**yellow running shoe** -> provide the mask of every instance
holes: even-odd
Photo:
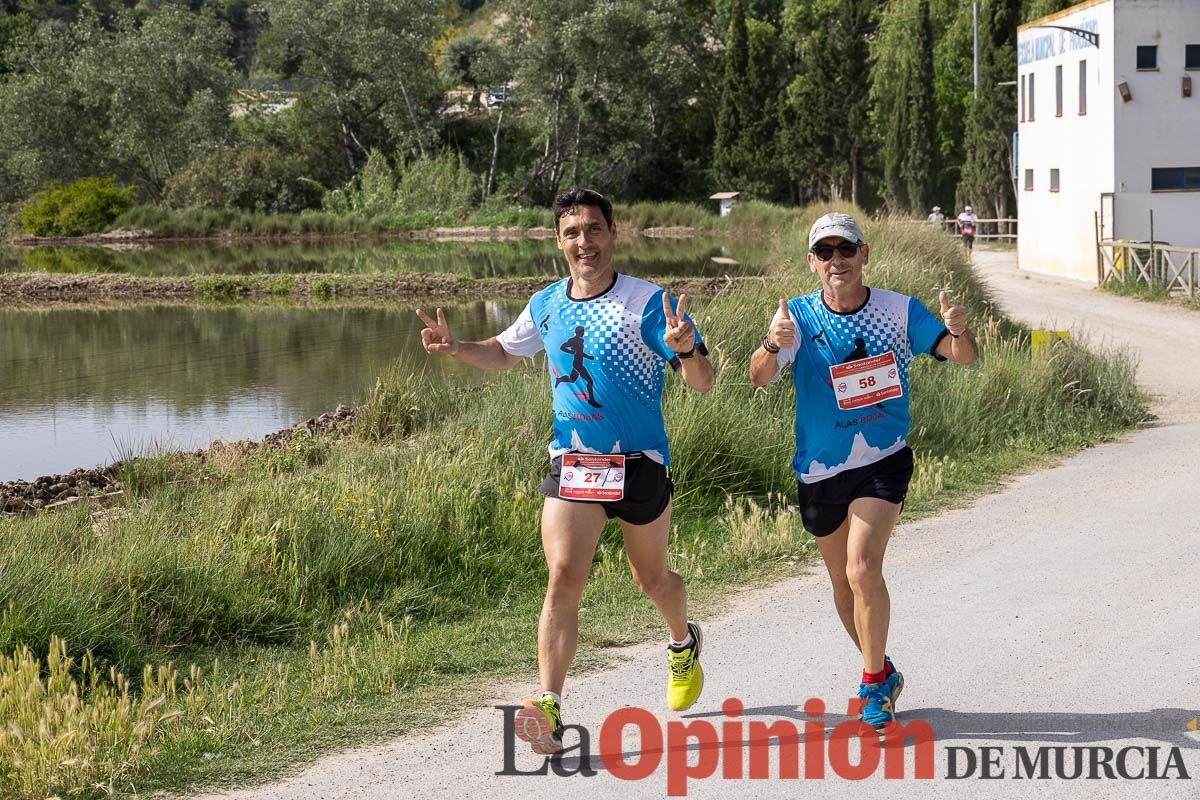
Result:
[[[514,732],[517,737],[529,743],[534,753],[545,755],[551,755],[559,752],[563,749],[562,738],[563,727],[560,709],[557,703],[550,697],[525,700],[523,707],[516,712],[514,719]]]
[[[702,647],[702,633],[699,625],[689,620],[687,627],[693,638],[693,644],[681,650],[677,651],[669,647],[667,656],[669,672],[669,679],[667,689],[667,704],[670,709],[676,711],[686,710],[694,704],[700,695],[703,687],[703,672],[699,660]]]

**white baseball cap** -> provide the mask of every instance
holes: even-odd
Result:
[[[972,212],[973,208],[969,205],[966,205],[964,209],[965,212]]]
[[[864,239],[860,226],[854,218],[847,214],[836,212],[831,212],[819,218],[811,227],[809,237],[810,248],[821,239],[828,237],[840,237],[856,244],[864,244]]]

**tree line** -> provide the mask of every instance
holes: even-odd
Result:
[[[475,203],[544,205],[568,184],[587,183],[627,201],[698,199],[720,189],[760,199],[795,203],[842,198],[907,214],[971,201],[983,215],[1007,215],[1012,201],[1009,144],[1015,121],[1016,28],[1020,21],[1065,7],[1067,0],[980,0],[980,91],[972,87],[972,10],[970,0],[261,0],[94,0],[86,2],[0,1],[0,204],[15,205],[45,187],[91,176],[112,177],[151,205],[281,211],[350,206],[369,162],[394,190],[422,174],[451,174]]]

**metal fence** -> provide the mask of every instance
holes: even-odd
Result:
[[[1017,237],[1017,218],[1006,218],[984,219],[976,220],[976,240],[1008,240],[1016,243]],[[950,234],[957,234],[956,219],[948,218],[941,223]]]
[[[1185,294],[1195,298],[1200,280],[1200,248],[1179,247],[1153,242],[1140,242],[1116,240],[1100,240],[1098,244],[1097,262],[1099,283],[1103,284],[1109,280],[1143,283],[1149,286],[1162,286],[1169,294]]]

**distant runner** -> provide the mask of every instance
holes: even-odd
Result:
[[[971,206],[967,205],[956,219],[956,226],[961,237],[965,258],[968,263],[972,261],[973,244],[976,234],[977,218]]]
[[[878,728],[893,720],[904,679],[885,654],[890,616],[890,601],[882,567],[887,543],[901,511],[913,470],[913,454],[906,441],[910,426],[909,371],[913,359],[924,353],[966,365],[977,360],[977,347],[962,308],[950,305],[945,290],[940,294],[942,324],[914,297],[863,285],[862,271],[870,255],[858,223],[847,214],[831,213],[817,220],[810,230],[808,263],[821,280],[821,290],[786,301],[782,298],[762,345],[751,355],[750,378],[757,388],[776,381],[783,367],[791,364],[796,404],[794,469],[803,524],[814,536],[832,582],[835,607],[848,634],[861,653],[864,666],[857,695],[864,700],[863,720]]]
[[[665,364],[669,363],[690,387],[705,393],[713,384],[713,371],[702,339],[686,311],[686,295],[681,295],[676,305],[658,285],[614,271],[611,262],[616,231],[610,201],[594,191],[577,188],[558,197],[554,204],[557,244],[565,255],[571,275],[534,294],[513,325],[499,335],[482,342],[461,342],[451,335],[440,308],[433,320],[420,310],[416,311],[427,327],[420,333],[427,353],[444,353],[479,369],[507,369],[544,349],[552,379],[554,421],[550,471],[540,487],[544,500],[540,530],[550,578],[537,633],[541,694],[516,712],[515,733],[541,755],[562,750],[561,692],[577,647],[578,607],[600,535],[608,519],[618,518],[633,578],[669,625],[667,705],[673,710],[684,710],[694,704],[703,687],[701,628],[687,619],[686,589],[680,576],[667,567],[667,549],[673,487],[668,470],[670,459],[661,406]]]

